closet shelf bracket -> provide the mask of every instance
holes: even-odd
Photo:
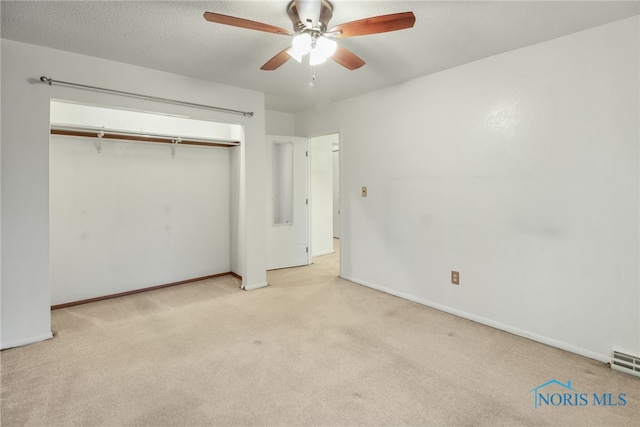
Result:
[[[182,140],[179,136],[178,138],[174,139],[171,140],[171,149],[172,157],[175,157],[175,154],[177,146],[178,143],[182,142]]]
[[[105,135],[103,130],[100,130],[97,134],[97,138],[94,142],[94,144],[97,150],[98,154],[102,153],[101,152],[102,147],[102,143],[104,135]]]

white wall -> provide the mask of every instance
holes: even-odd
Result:
[[[319,256],[334,252],[333,243],[333,161],[332,144],[339,138],[337,134],[309,138],[310,195],[311,229],[311,250],[312,256]]]
[[[266,133],[270,135],[274,135],[293,136],[295,128],[294,123],[295,114],[293,114],[269,110],[265,110],[266,118]]]
[[[51,336],[50,314],[49,187],[49,104],[51,98],[69,100],[87,104],[103,105],[187,116],[192,118],[235,123],[243,126],[245,144],[240,148],[241,166],[238,216],[231,219],[233,233],[241,238],[234,247],[243,278],[243,285],[248,289],[266,285],[265,253],[264,144],[265,127],[264,94],[121,63],[6,40],[2,40],[2,172],[2,348],[45,339]],[[255,112],[253,117],[234,115],[63,87],[43,85],[37,81],[44,74],[55,79],[199,103]]]
[[[343,252],[343,277],[604,361],[612,348],[640,355],[639,214],[639,17],[635,17],[465,65],[296,116],[296,135],[311,135],[327,128],[341,129]],[[460,270],[460,286],[450,285],[450,270]],[[360,198],[360,186],[368,186],[368,198]]]
[[[225,148],[131,142],[53,135],[51,139],[50,158],[51,294],[52,305],[201,277],[230,271],[230,150]],[[214,139],[229,139],[235,125],[215,123],[168,116],[63,103],[51,102],[51,123],[175,135]],[[101,143],[99,152],[93,143]]]

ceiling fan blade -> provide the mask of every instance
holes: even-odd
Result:
[[[359,68],[365,64],[363,60],[353,53],[342,46],[338,45],[336,51],[331,58],[336,62],[341,65],[350,70],[354,70]]]
[[[289,46],[282,51],[277,54],[264,64],[261,68],[261,70],[270,71],[275,70],[288,61],[291,57],[287,52],[290,48]]]
[[[372,17],[350,22],[336,26],[330,29],[331,34],[332,33],[340,30],[340,34],[335,37],[349,37],[374,34],[399,30],[413,27],[415,20],[415,16],[412,11]]]
[[[288,35],[292,34],[289,31],[283,28],[259,22],[211,12],[205,12],[204,17],[207,21],[227,25],[243,28],[260,31],[271,33]]]

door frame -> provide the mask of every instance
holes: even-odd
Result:
[[[339,147],[338,153],[339,163],[339,181],[338,186],[341,199],[340,207],[341,217],[339,228],[340,232],[339,271],[339,277],[343,278],[343,269],[345,249],[345,229],[344,222],[345,212],[349,211],[345,209],[344,196],[344,181],[343,176],[344,165],[342,152],[344,139],[342,130],[340,129],[335,130],[330,129],[317,132],[312,132],[306,136],[307,140],[330,135],[338,135]],[[311,246],[311,223],[309,219],[309,243]],[[310,184],[311,175],[310,177],[311,171],[308,170],[309,175],[308,182]],[[312,262],[311,257],[308,263]]]

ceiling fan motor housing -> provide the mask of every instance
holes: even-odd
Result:
[[[320,13],[317,23],[312,23],[312,30],[319,33],[327,32],[328,24],[332,17],[333,6],[328,0],[321,0]],[[287,13],[293,25],[294,33],[301,33],[308,29],[307,24],[302,22],[299,13],[295,0],[290,2],[287,8]]]

